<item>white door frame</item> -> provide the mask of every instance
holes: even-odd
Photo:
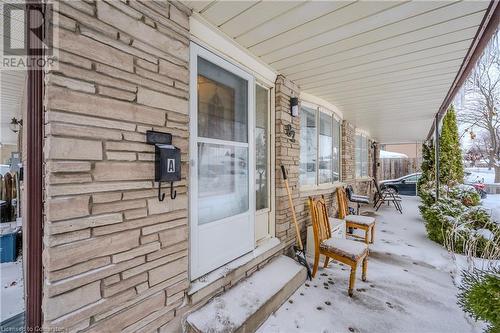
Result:
[[[191,41],[190,46],[190,158],[189,195],[190,250],[189,254],[190,260],[190,279],[193,280],[215,269],[240,256],[253,250],[255,246],[255,137],[254,133],[255,123],[255,81],[252,75],[231,63]],[[198,120],[198,93],[197,89],[198,63],[198,56],[248,81],[248,144],[228,142],[232,146],[248,146],[248,172],[249,208],[247,212],[202,225],[198,226],[198,164]],[[227,143],[222,140],[204,138],[202,142]],[[200,258],[200,251],[207,251],[207,242],[210,242],[210,255],[203,252],[204,259]],[[207,239],[206,235],[210,233],[214,239]],[[205,247],[200,246],[200,242],[204,243]]]

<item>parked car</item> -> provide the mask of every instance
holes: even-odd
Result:
[[[416,194],[416,185],[418,180],[422,173],[413,173],[396,179],[386,180],[379,182],[379,187],[380,185],[381,190],[386,189],[391,189],[398,193],[402,195],[406,195],[415,196]]]

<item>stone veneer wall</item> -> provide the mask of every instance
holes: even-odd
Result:
[[[99,332],[170,331],[167,323],[177,316],[188,286],[188,206],[186,185],[188,166],[188,104],[189,12],[177,2],[145,1],[88,1],[73,0],[58,3],[56,16],[59,26],[54,29],[59,38],[59,62],[47,71],[45,93],[45,182],[44,267],[43,306],[44,326],[72,331]],[[151,129],[172,133],[174,145],[182,150],[182,180],[175,183],[178,198],[171,200],[168,192],[163,203],[157,200],[157,186],[154,182],[154,147],[145,143],[145,132]]]

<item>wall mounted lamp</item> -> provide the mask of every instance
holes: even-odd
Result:
[[[20,120],[14,117],[11,121],[9,125],[9,127],[14,133],[18,133],[23,124],[22,119]]]
[[[298,116],[299,110],[299,101],[297,97],[291,97],[290,99],[291,115],[294,117]]]

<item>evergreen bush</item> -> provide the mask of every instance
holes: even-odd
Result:
[[[465,211],[466,207],[458,200],[446,197],[441,197],[438,201],[430,206],[420,208],[423,217],[426,222],[426,228],[428,236],[430,239],[440,244],[445,244],[445,239],[449,231],[452,227],[456,219]]]
[[[417,185],[417,193],[422,194],[422,189],[425,185],[434,180],[435,176],[434,165],[435,157],[435,153],[434,148],[432,140],[431,142],[422,144],[422,153],[421,176],[418,180]]]
[[[460,185],[452,188],[449,192],[449,196],[453,198],[461,201],[464,205],[468,207],[475,206],[479,205],[481,200],[480,196],[474,187],[467,185]]]
[[[460,147],[460,142],[454,107],[451,105],[443,119],[442,128],[439,141],[440,145],[440,152],[439,165],[440,167],[439,180],[441,184],[451,185],[463,183],[464,173],[462,159],[462,153]]]
[[[486,321],[489,325],[488,332],[495,333],[500,332],[500,268],[494,268],[487,271],[482,270],[464,271],[462,274],[463,279],[458,296],[458,303],[464,311],[476,320],[480,319]]]

